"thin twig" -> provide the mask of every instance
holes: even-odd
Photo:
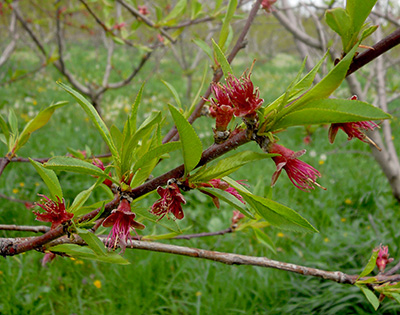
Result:
[[[153,22],[148,18],[142,14],[135,8],[133,7],[129,4],[122,0],[117,0],[120,4],[126,8],[129,12],[137,18],[140,19],[146,24],[152,28],[157,29],[158,29],[160,33],[173,43],[177,42],[176,41],[176,40],[172,38],[169,34],[163,27],[159,27]]]
[[[195,238],[207,237],[212,236],[216,236],[228,234],[234,232],[234,231],[231,227],[224,230],[213,232],[207,232],[191,234],[183,235],[179,235],[172,238],[173,239],[182,239],[187,240]]]
[[[134,44],[122,37],[117,36],[114,32],[105,25],[102,21],[94,12],[88,5],[84,0],[80,0],[80,2],[84,5],[86,9],[93,18],[95,19],[96,23],[100,25],[104,31],[104,32],[109,34],[112,36],[121,40],[126,44],[129,46],[133,47],[134,45]]]
[[[32,205],[33,203],[33,202],[26,200],[24,200],[16,198],[10,197],[4,194],[0,193],[0,198],[6,199],[13,202],[21,203],[27,205]]]
[[[31,226],[11,225],[6,225],[0,224],[0,230],[17,231],[31,232],[38,233],[45,233],[49,231],[50,229],[50,227],[44,226]]]
[[[303,275],[320,278],[343,284],[355,284],[359,275],[352,275],[346,274],[340,271],[328,271],[295,264],[278,261],[263,257],[252,256],[207,250],[196,248],[154,242],[130,240],[127,243],[126,248],[145,250],[149,251],[166,253],[210,260],[229,265],[248,265],[281,270]],[[396,274],[394,275],[382,274],[371,277],[364,277],[358,280],[366,280],[372,278],[377,282],[381,283],[386,282],[396,282],[400,280],[400,275]],[[72,244],[86,245],[81,238],[70,238],[64,237],[48,244],[48,247],[63,244]],[[107,246],[109,240],[107,236],[99,236],[100,240]],[[0,244],[2,243],[2,239],[0,239]]]

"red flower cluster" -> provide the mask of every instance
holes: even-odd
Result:
[[[158,187],[157,190],[158,194],[162,197],[158,201],[154,203],[151,209],[151,213],[156,214],[154,215],[160,216],[159,220],[161,220],[166,214],[169,220],[169,213],[172,213],[176,219],[183,219],[184,215],[181,204],[186,204],[186,201],[181,193],[179,188],[176,183],[171,183],[173,184],[168,184],[166,188]]]
[[[237,117],[253,117],[257,109],[260,108],[264,100],[259,97],[259,92],[258,88],[254,89],[254,86],[250,78],[250,74],[244,73],[239,79],[230,74],[226,80],[226,85],[213,83],[211,87],[216,99],[208,100],[211,102],[210,109],[210,115],[216,119],[216,131],[225,131],[229,123],[232,119],[233,115]]]
[[[128,237],[131,241],[130,229],[138,229],[142,230],[146,227],[142,224],[135,221],[135,214],[131,210],[130,204],[127,199],[122,199],[117,209],[113,210],[110,216],[105,219],[102,225],[105,227],[112,227],[107,239],[108,247],[114,249],[118,241],[121,248],[122,253],[125,251]]]
[[[272,6],[277,0],[263,0],[261,4],[262,8],[263,9],[267,12],[270,13],[275,10],[274,9]]]
[[[47,196],[43,195],[38,195],[44,198],[47,201],[43,204],[35,203],[47,212],[41,213],[33,211],[36,216],[36,220],[44,222],[51,222],[51,229],[55,228],[59,225],[67,221],[71,220],[74,214],[66,211],[64,199],[62,201],[58,196],[56,201],[51,200]]]
[[[304,154],[305,154],[306,150],[302,150],[298,152],[295,152],[282,146],[277,144],[273,144],[270,149],[268,153],[276,153],[281,155],[272,158],[275,163],[277,168],[273,175],[271,185],[272,186],[275,184],[283,168],[285,170],[289,178],[294,185],[301,190],[308,191],[315,188],[314,185],[319,187],[325,189],[316,182],[317,177],[321,177],[321,174],[314,168],[306,163],[300,160],[296,159]]]
[[[355,138],[357,138],[362,141],[367,143],[371,143],[379,149],[376,145],[362,130],[366,131],[369,130],[374,130],[378,125],[371,121],[359,121],[361,122],[338,123],[333,123],[330,127],[328,136],[330,143],[334,142],[336,135],[339,129],[342,129],[348,136],[348,140]],[[352,96],[350,100],[357,100],[357,96]]]
[[[143,15],[148,15],[150,13],[146,5],[139,5],[138,8],[139,13]]]
[[[375,251],[379,251],[378,256],[376,262],[376,264],[380,272],[384,272],[387,264],[392,262],[395,259],[393,258],[389,258],[388,247],[389,246],[384,246],[380,245],[379,247],[374,250]]]
[[[236,225],[241,219],[245,217],[245,215],[240,212],[241,211],[235,210],[233,211],[232,224],[232,225]]]
[[[216,131],[223,131],[227,130],[227,127],[233,117],[233,113],[234,109],[228,95],[225,91],[225,87],[224,86],[213,83],[211,88],[217,100],[211,99],[210,102],[211,102],[210,109],[210,113],[211,117],[216,118]]]
[[[234,115],[237,117],[253,116],[258,108],[260,108],[264,100],[259,97],[259,92],[258,88],[254,89],[254,86],[250,78],[250,74],[246,75],[245,73],[238,79],[230,74],[226,80],[227,84],[226,86],[226,90],[232,103],[234,107]]]

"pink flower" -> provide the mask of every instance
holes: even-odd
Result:
[[[138,9],[139,13],[143,15],[147,15],[151,12],[149,12],[146,5],[145,5],[140,6],[139,4]]]
[[[210,102],[211,102],[210,107],[210,115],[216,119],[216,131],[226,131],[229,124],[233,117],[233,110],[234,112],[233,106],[231,102],[224,86],[220,84],[212,83],[211,88],[217,100],[211,99]]]
[[[259,97],[259,92],[258,88],[254,89],[254,86],[250,78],[250,74],[246,75],[246,72],[238,79],[230,74],[226,80],[227,84],[226,86],[226,90],[232,103],[234,106],[234,114],[236,117],[253,116],[258,108],[260,108],[264,100]]]
[[[306,163],[300,160],[296,159],[304,154],[305,154],[306,150],[302,150],[298,152],[295,152],[282,146],[277,144],[273,144],[268,153],[276,153],[281,155],[272,158],[275,163],[277,168],[275,172],[272,177],[271,187],[275,184],[283,168],[285,170],[289,178],[294,185],[301,190],[308,191],[315,188],[314,185],[315,185],[323,189],[325,189],[316,182],[317,177],[321,177],[321,174],[314,168]]]
[[[37,206],[39,206],[47,212],[41,213],[33,211],[36,216],[36,220],[44,222],[52,222],[51,229],[55,228],[59,225],[72,219],[75,214],[70,213],[65,210],[65,204],[64,199],[61,200],[57,195],[57,201],[53,201],[44,195],[38,195],[44,198],[47,201],[43,204],[36,203]]]
[[[235,197],[241,202],[245,204],[243,197],[238,193],[236,189],[232,187],[226,182],[220,179],[212,179],[207,183],[203,183],[198,186],[201,187],[210,187],[220,189],[229,193]],[[214,205],[218,208],[220,208],[220,205],[218,197],[208,192],[200,190],[202,192],[207,195],[208,195],[212,198]],[[239,180],[238,182],[242,184]]]
[[[131,241],[130,229],[138,229],[142,230],[146,227],[144,225],[134,220],[135,214],[131,210],[130,204],[127,199],[122,199],[117,209],[113,210],[110,215],[104,221],[102,225],[105,227],[112,227],[107,239],[109,249],[110,248],[115,248],[118,241],[121,248],[122,253],[125,251],[128,237]]]
[[[166,188],[158,187],[156,192],[162,197],[158,201],[154,203],[151,209],[151,213],[156,214],[154,215],[160,216],[159,220],[161,220],[166,214],[169,220],[169,213],[172,213],[176,219],[183,219],[184,215],[181,204],[186,204],[186,201],[181,193],[179,188],[176,183],[173,183],[166,186]]]
[[[380,272],[384,272],[387,264],[392,262],[395,259],[393,258],[389,258],[388,247],[389,246],[384,246],[380,245],[379,247],[374,250],[375,251],[379,251],[378,256],[376,262],[376,264]]]
[[[96,158],[93,158],[92,164],[100,168],[100,169],[104,171],[105,169],[105,167],[103,163],[100,159]],[[105,179],[102,183],[111,188],[112,186],[112,181],[109,179]],[[112,175],[110,171],[109,176],[111,176]]]
[[[366,135],[362,130],[374,130],[378,125],[371,121],[359,121],[361,122],[338,123],[332,123],[329,130],[328,136],[330,143],[334,142],[336,135],[339,129],[342,129],[348,136],[348,140],[355,138],[357,138],[363,142],[370,143],[376,146],[376,144],[368,137]],[[357,96],[352,96],[350,100],[357,100]]]
[[[245,217],[245,215],[240,212],[241,211],[235,210],[233,211],[232,224],[232,225],[236,225],[241,219]]]
[[[263,0],[261,4],[262,8],[267,12],[270,13],[275,10],[274,9],[272,6],[277,0]]]
[[[48,263],[55,259],[56,258],[56,254],[52,253],[54,252],[48,251],[50,252],[46,252],[43,258],[41,263],[43,268],[44,267],[45,267],[47,263]]]
[[[157,34],[157,39],[158,39],[160,43],[164,43],[164,41],[165,41],[163,36],[159,34]]]
[[[113,29],[120,30],[126,26],[127,24],[125,22],[121,22],[123,23],[115,24],[113,27]]]

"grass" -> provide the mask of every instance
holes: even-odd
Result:
[[[6,314],[273,314],[370,314],[373,310],[360,291],[353,287],[274,270],[245,266],[227,266],[214,262],[185,257],[128,249],[124,256],[132,263],[126,266],[112,265],[60,257],[44,268],[40,264],[43,254],[32,252],[0,260],[0,314]],[[352,274],[359,273],[368,260],[372,249],[381,243],[389,245],[393,258],[399,252],[398,205],[393,198],[388,184],[380,169],[369,154],[367,145],[356,140],[346,143],[345,135],[339,134],[333,147],[327,142],[327,129],[320,127],[315,129],[303,160],[317,167],[323,175],[320,182],[328,191],[317,190],[307,194],[297,190],[283,173],[273,191],[273,199],[293,208],[306,218],[319,230],[319,234],[299,234],[268,227],[264,230],[276,244],[277,254],[273,253],[257,241],[252,231],[248,230],[224,236],[190,240],[174,240],[173,244],[258,256],[329,270],[338,270]],[[66,154],[66,147],[83,150],[87,144],[95,155],[104,152],[105,148],[99,135],[73,102],[62,110],[57,111],[47,126],[33,135],[26,147],[21,150],[20,156],[41,157]],[[186,84],[173,62],[161,62],[161,73],[151,72],[155,65],[150,62],[131,86],[106,94],[103,100],[105,117],[108,123],[120,125],[143,79],[147,79],[140,116],[142,121],[152,109],[165,110],[168,102],[175,102],[159,78],[163,78],[177,87]],[[6,115],[9,108],[13,107],[20,118],[21,124],[42,106],[58,100],[72,100],[53,82],[60,77],[51,67],[31,78],[0,89],[1,114]],[[224,203],[219,211],[207,196],[194,192],[184,193],[187,200],[182,228],[191,227],[188,233],[219,230],[230,226],[232,209]],[[278,96],[295,76],[300,63],[289,55],[279,55],[275,59],[255,65],[253,78],[267,102]],[[0,192],[20,199],[37,200],[37,194],[47,192],[43,183],[30,165],[12,163],[0,179]],[[247,179],[253,191],[260,195],[267,194],[263,187],[269,185],[274,166],[273,161],[258,161],[241,169],[234,175],[234,179]],[[34,215],[23,206],[1,199],[0,222],[10,224],[34,224]],[[66,173],[59,173],[66,200],[71,202],[78,192],[92,184],[94,179]],[[72,49],[71,55],[81,76],[98,77],[100,72],[94,65],[96,58],[84,54],[84,50]],[[303,149],[304,128],[295,128],[281,135],[281,143],[295,150]],[[206,147],[212,142],[211,120],[203,118],[194,125]],[[395,302],[386,300],[377,313],[396,314],[400,308]],[[19,64],[28,67],[35,63],[24,54],[16,54],[9,67]],[[239,73],[250,64],[252,59],[241,56],[235,69]],[[175,156],[159,166],[158,174],[177,164]],[[122,54],[117,63],[121,70],[128,60]],[[399,120],[393,120],[394,135],[399,133]],[[157,198],[154,194],[144,205],[148,207]],[[0,230],[1,237],[18,235]],[[249,144],[240,149],[257,149],[254,144]],[[99,190],[92,199],[101,198],[104,194]],[[195,90],[200,83],[201,78],[195,78]],[[0,150],[1,156],[6,153],[4,145]],[[184,101],[184,89],[179,94]],[[149,234],[152,226],[146,222]],[[172,125],[169,118],[166,130]]]

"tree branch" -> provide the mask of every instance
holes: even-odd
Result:
[[[14,11],[12,11],[11,16],[10,24],[9,28],[9,32],[12,38],[11,41],[6,47],[0,57],[0,67],[7,61],[13,52],[16,46],[16,42],[18,38],[18,34],[16,31],[16,15]]]
[[[252,256],[229,253],[225,252],[213,251],[196,248],[173,245],[155,242],[141,241],[132,240],[127,242],[127,248],[166,253],[210,260],[228,265],[246,265],[277,269],[302,275],[320,278],[343,284],[355,284],[359,275],[352,275],[346,274],[340,271],[328,271],[295,264],[278,261],[263,257]],[[358,280],[365,280],[371,278],[375,278],[377,282],[381,283],[388,282],[396,282],[400,280],[400,275],[396,274],[390,274],[386,273],[371,277],[364,277]],[[70,239],[63,237],[49,244],[49,246],[53,246],[63,244],[71,244],[86,245],[81,238]],[[107,236],[99,236],[100,240],[107,246],[109,241]]]
[[[19,199],[7,196],[7,195],[0,193],[0,198],[6,199],[13,202],[22,203],[26,205],[33,204],[33,202],[26,200]]]
[[[371,47],[374,49],[369,49],[361,53],[356,57],[353,60],[352,64],[351,64],[347,73],[347,76],[351,74],[367,64],[389,50],[396,46],[400,44],[400,28],[384,38]]]
[[[0,224],[0,230],[17,231],[31,232],[38,233],[45,233],[49,231],[50,229],[49,227],[45,226],[30,226],[12,225],[8,225]]]
[[[120,4],[126,8],[129,12],[137,18],[141,19],[144,23],[151,27],[151,28],[158,29],[160,33],[173,43],[175,43],[176,40],[172,38],[169,34],[163,27],[159,27],[153,22],[150,19],[143,15],[137,10],[129,4],[122,0],[117,0]]]

